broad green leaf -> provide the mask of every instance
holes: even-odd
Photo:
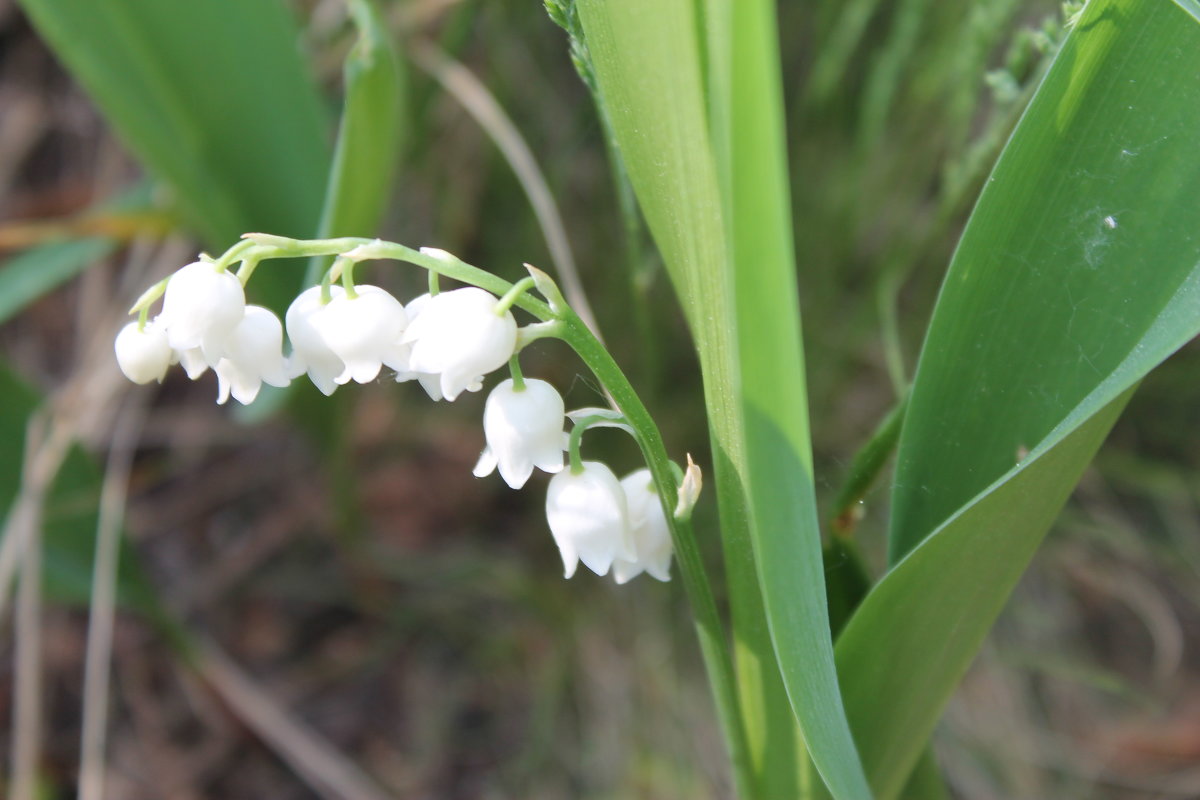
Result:
[[[1019,450],[1032,448],[1130,352],[1196,262],[1200,224],[1200,161],[1195,154],[1196,131],[1200,128],[1200,26],[1174,3],[1151,0],[1093,1],[1060,54],[994,172],[958,248],[924,346],[898,451],[890,550],[893,563],[1014,464]]]
[[[202,2],[161,2],[157,0],[20,0],[37,29],[88,92],[135,155],[172,188],[175,202],[193,227],[214,247],[224,248],[247,230],[264,230],[286,235],[309,236],[316,232],[330,159],[324,111],[299,49],[299,32],[285,5],[274,0],[206,0]],[[272,269],[257,277],[254,283],[276,302],[284,300],[285,288],[300,284],[298,274]]]
[[[836,641],[842,629],[870,590],[872,582],[856,543],[851,539],[834,534],[824,549],[824,559],[831,631]],[[900,796],[906,800],[947,800],[949,795],[932,752],[927,748],[911,774]],[[903,403],[893,411],[904,408]]]
[[[773,8],[769,3],[705,3],[705,57],[697,40],[696,6],[686,0],[658,3],[587,0],[578,5],[599,88],[634,189],[684,305],[699,350],[711,430],[739,660],[742,701],[757,768],[773,757],[767,750],[780,747],[789,764],[799,749],[790,725],[781,729],[766,718],[779,707],[754,706],[755,697],[774,699],[772,655],[762,635],[760,602],[765,610],[788,695],[818,770],[839,799],[869,796],[841,705],[833,663],[812,482],[797,298],[792,258]],[[753,551],[763,594],[759,600],[745,561]]]
[[[870,782],[880,798],[897,797],[943,707],[1054,518],[1136,384],[1146,373],[1200,331],[1200,163],[1193,144],[1200,125],[1200,24],[1181,4],[1148,0],[1093,0],[1078,22],[999,162],[967,227],[942,290],[917,371],[899,448],[891,544],[894,567],[867,597],[837,642],[837,658],[847,710]]]

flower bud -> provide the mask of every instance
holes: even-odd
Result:
[[[569,470],[560,471],[550,480],[546,505],[548,523],[564,563],[564,577],[569,578],[574,574],[580,561],[598,575],[606,575],[616,558],[632,562],[637,560],[625,495],[616,477],[606,465],[598,462],[583,462],[581,473],[575,474]]]
[[[226,356],[221,359],[214,368],[218,378],[219,404],[226,403],[230,395],[243,404],[249,404],[257,397],[263,382],[279,387],[287,386],[290,382],[282,352],[283,329],[278,317],[268,309],[250,304],[245,309],[244,318],[236,327],[228,339],[225,349]]]
[[[620,484],[625,494],[636,555],[633,560],[615,559],[613,566],[614,578],[618,584],[623,584],[644,571],[660,581],[669,581],[673,546],[668,522],[649,470],[644,468],[632,473],[621,480]]]
[[[526,379],[524,389],[517,391],[511,378],[496,385],[489,395],[485,406],[483,422],[487,445],[474,470],[475,477],[485,477],[498,467],[501,476],[512,489],[523,488],[535,467],[549,473],[559,473],[563,467],[563,453],[567,440],[563,429],[565,417],[563,400],[555,388],[547,382],[536,379]]]
[[[292,344],[293,351],[288,366],[291,377],[298,377],[306,372],[316,387],[325,395],[331,395],[337,387],[335,380],[346,368],[342,360],[329,347],[312,322],[314,316],[324,308],[321,302],[321,286],[314,286],[304,291],[291,303],[285,316],[285,323],[288,337]],[[336,299],[345,293],[341,286],[331,286],[330,290],[332,298]]]
[[[166,330],[170,346],[179,352],[200,347],[208,364],[214,366],[223,354],[225,342],[242,319],[245,306],[244,291],[238,278],[228,271],[218,271],[212,263],[198,261],[185,266],[171,276],[166,287],[160,319]]]
[[[154,381],[161,381],[171,362],[172,353],[165,330],[155,321],[150,321],[139,331],[139,322],[131,322],[122,328],[115,339],[114,348],[118,365],[127,378],[138,384],[145,384]]]
[[[417,316],[412,320],[402,340],[413,345],[409,366],[411,373],[439,375],[439,389],[446,400],[452,401],[463,391],[479,391],[483,376],[504,365],[514,353],[516,342],[516,322],[508,310],[502,316],[495,313],[497,298],[482,289],[471,287],[441,293],[424,301]]]
[[[409,346],[400,342],[408,321],[403,305],[384,289],[370,285],[355,286],[356,297],[341,293],[309,317],[311,324],[328,349],[343,362],[344,368],[333,380],[340,385],[349,382],[367,383],[375,380],[384,364],[397,371],[407,371]]]

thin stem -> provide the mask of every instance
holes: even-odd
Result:
[[[532,277],[525,277],[511,287],[498,302],[495,308],[495,315],[502,316],[508,312],[517,299],[534,287],[536,280]]]
[[[321,304],[325,305],[332,301],[332,284],[333,276],[332,269],[326,271],[322,278],[321,287]]]
[[[597,421],[600,417],[588,417],[575,422],[570,434],[568,451],[569,457],[569,467],[571,475],[580,475],[583,471],[582,457],[580,451],[583,434],[591,423]]]
[[[218,272],[223,272],[236,261],[238,261],[243,254],[254,247],[253,243],[247,240],[243,240],[236,243],[217,259],[213,263]]]
[[[144,421],[147,393],[137,393],[139,399],[130,401],[117,419],[100,497],[87,641],[82,715],[79,778],[79,800],[102,800],[105,781],[105,751],[112,647],[121,524],[124,516],[130,472],[138,435]]]
[[[859,503],[865,496],[880,473],[897,444],[907,408],[908,396],[906,391],[898,402],[893,406],[871,435],[870,439],[854,456],[844,484],[838,493],[830,525],[834,533],[842,537],[851,537],[861,515]]]
[[[526,387],[522,371],[519,363],[519,359],[518,355],[514,353],[509,362],[509,365],[513,383],[513,392],[520,392],[524,391]]]
[[[138,313],[138,332],[144,332],[149,316],[149,306],[144,306]]]
[[[516,351],[518,352],[533,342],[539,339],[551,337],[561,338],[563,327],[561,321],[555,320],[554,321],[535,323],[518,328],[518,334],[516,346]]]
[[[236,275],[244,288],[247,284],[261,260],[260,258],[253,256],[249,256],[242,261],[240,266],[237,271]]]
[[[564,328],[562,337],[576,352],[610,393],[617,407],[635,431],[635,437],[651,472],[670,527],[677,563],[694,615],[700,646],[709,676],[719,719],[724,731],[738,785],[747,785],[746,776],[751,775],[745,731],[742,725],[730,651],[710,584],[690,521],[674,517],[673,503],[678,493],[678,486],[659,431],[652,418],[614,359],[573,312],[568,310],[563,315]]]
[[[341,266],[341,283],[348,299],[355,299],[358,295],[354,283],[353,274],[354,260],[339,258],[335,262],[335,270],[340,262]]]
[[[491,273],[473,266],[444,251],[429,249],[416,250],[396,243],[358,237],[346,237],[316,240],[300,240],[252,232],[244,237],[258,245],[256,252],[264,259],[336,255],[343,255],[354,261],[375,259],[403,261],[437,273],[457,281],[479,287],[502,297],[513,287],[513,283]],[[547,303],[523,294],[512,303],[544,321],[555,319],[556,315]]]
[[[131,307],[128,313],[131,314],[140,312],[146,309],[165,293],[169,278],[165,278],[152,286],[143,293]]]
[[[436,296],[440,293],[439,276],[437,272],[429,271],[428,274],[428,292],[431,297]]]

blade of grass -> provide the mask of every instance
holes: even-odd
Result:
[[[348,6],[358,37],[343,65],[344,101],[333,159],[326,185],[319,229],[319,238],[375,235],[389,200],[406,131],[402,124],[402,113],[407,97],[406,74],[394,40],[373,0],[353,0]],[[306,284],[315,284],[332,259],[324,256],[310,261]]]
[[[729,140],[726,154],[717,148],[718,172],[723,179],[736,302],[734,323],[746,452],[743,476],[749,489],[752,540],[762,596],[779,669],[813,764],[836,798],[870,796],[842,710],[833,659],[820,530],[815,496],[796,270],[774,2],[766,0],[725,4],[725,16],[709,15],[710,29],[729,28],[729,81],[710,79],[710,94],[726,83],[727,98],[711,106],[727,109],[723,120],[714,115],[713,128],[724,125]],[[709,52],[710,73],[727,60]],[[767,779],[788,766],[772,763]],[[801,775],[801,789],[807,789],[807,779]]]
[[[775,652],[765,598],[761,590],[752,513],[752,497],[741,495],[745,485],[720,480],[722,474],[743,474],[745,455],[718,473],[723,551],[728,583],[741,704],[758,795],[762,797],[808,797],[813,789],[812,765],[798,720],[792,710]],[[732,5],[722,0],[705,0],[701,22],[705,48],[703,55],[710,132],[721,195],[723,220],[726,226],[727,264],[738,264],[737,235],[748,231],[744,223],[739,231],[734,217],[742,220],[735,195],[735,136],[734,113],[734,30]],[[787,231],[769,230],[767,252],[779,245],[781,232],[787,241]],[[744,418],[737,429],[727,428],[724,435],[740,437],[745,448]],[[790,240],[782,255],[792,270]],[[778,184],[770,187],[778,193]],[[728,369],[737,370],[736,362]]]
[[[143,215],[150,211],[152,187],[146,183],[69,220],[27,224],[15,223],[5,226],[7,234],[15,233],[14,229],[24,228],[31,233],[30,241],[39,243],[7,260],[0,270],[0,323],[5,322],[31,303],[78,274],[113,251],[120,234],[128,234],[139,228],[149,228],[155,224],[154,219]],[[131,225],[126,229],[121,229],[121,222]],[[108,234],[111,228],[114,236],[88,234]],[[7,238],[21,239],[20,235]]]
[[[695,7],[690,2],[644,3],[586,0],[578,6],[600,89],[638,198],[679,293],[699,349],[712,436],[725,550],[741,556],[729,566],[735,622],[740,604],[763,602],[793,709],[805,733],[815,763],[838,797],[869,797],[841,705],[833,665],[812,482],[798,312],[792,263],[786,173],[783,167],[776,50],[771,4],[710,5],[705,11],[707,58],[701,55]],[[754,576],[740,572],[752,547],[762,585],[762,600],[755,599]],[[759,641],[749,643],[763,664],[769,664],[770,652]],[[784,742],[795,771],[796,741]],[[780,746],[780,741],[759,741],[763,749]],[[733,25],[727,38],[720,35],[726,22]],[[740,325],[751,332],[739,342]]]
[[[0,323],[8,320],[28,305],[111,253],[116,248],[113,240],[102,238],[87,238],[45,244],[22,253],[8,260],[0,271]]]

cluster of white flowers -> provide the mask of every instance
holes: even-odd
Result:
[[[141,384],[162,380],[170,364],[180,363],[193,381],[212,367],[218,378],[218,404],[231,397],[246,405],[254,401],[264,383],[281,388],[305,373],[326,396],[350,381],[373,382],[385,366],[394,371],[396,381],[418,380],[432,399],[454,401],[463,391],[479,392],[485,376],[510,362],[517,348],[518,328],[512,314],[492,293],[473,287],[422,295],[405,304],[375,285],[316,286],[303,291],[287,309],[284,324],[267,308],[246,304],[241,280],[215,262],[202,260],[183,267],[167,280],[160,315],[127,324],[115,339],[118,366],[131,381]],[[552,474],[546,506],[550,529],[563,558],[566,578],[573,576],[580,561],[601,576],[611,571],[619,584],[643,572],[667,582],[673,549],[668,522],[648,470],[638,470],[620,481],[600,462],[580,462],[564,470],[564,451],[569,449],[564,403],[558,391],[546,381],[522,378],[514,367],[514,378],[501,381],[487,397],[483,419],[486,445],[473,473],[480,478],[497,471],[514,490],[525,486],[535,467]],[[286,357],[283,350],[285,327],[293,351]]]

